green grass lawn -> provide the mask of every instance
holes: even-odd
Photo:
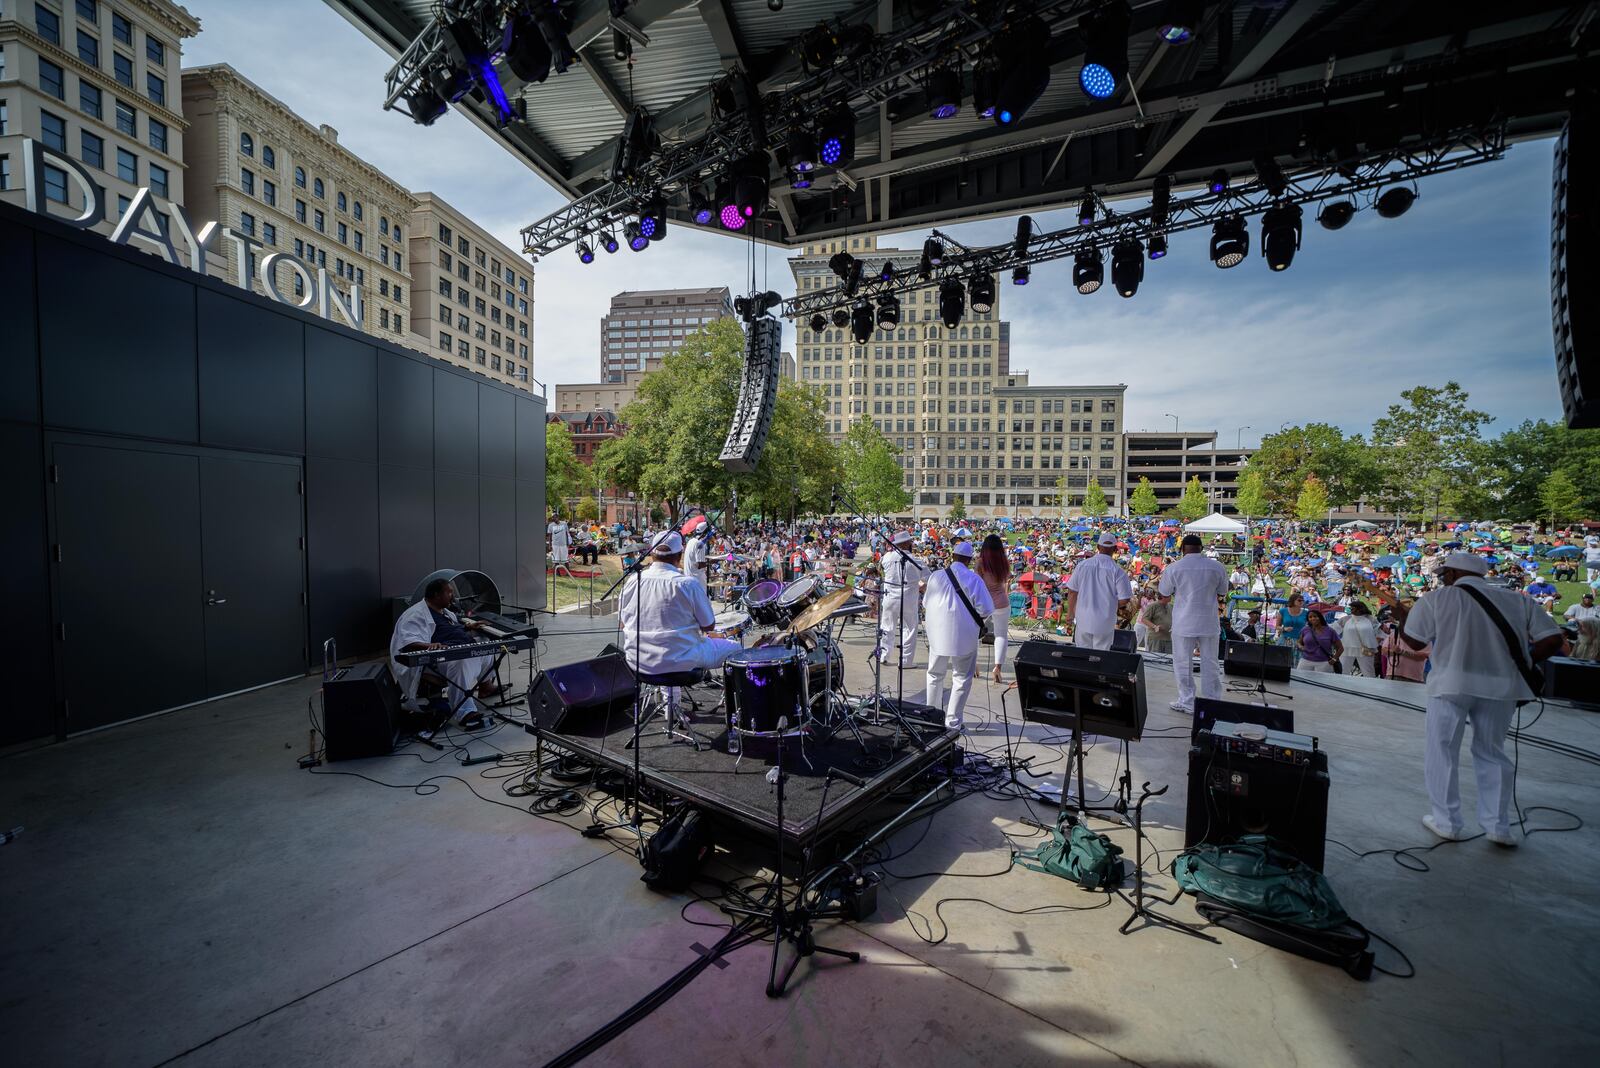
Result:
[[[599,556],[599,566],[602,574],[592,579],[547,576],[547,609],[556,610],[570,607],[575,604],[588,604],[591,597],[598,602],[621,573],[621,557],[613,554]],[[588,570],[573,553],[570,562],[572,567],[582,570]]]

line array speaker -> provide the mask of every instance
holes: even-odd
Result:
[[[1596,219],[1600,201],[1595,188],[1600,179],[1600,168],[1596,162],[1594,106],[1592,90],[1580,90],[1555,148],[1553,170],[1551,257],[1551,290],[1554,351],[1564,415],[1571,428],[1600,428],[1600,356],[1595,353],[1593,294],[1600,285],[1593,268],[1594,257],[1600,254],[1600,219]]]
[[[756,318],[749,324],[743,374],[733,419],[719,458],[725,469],[736,474],[754,472],[763,452],[773,416],[781,373],[781,324],[777,319],[763,315]]]

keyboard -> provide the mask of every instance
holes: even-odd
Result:
[[[471,613],[462,618],[483,623],[485,632],[497,638],[527,636],[538,637],[538,628],[531,623],[485,610]]]
[[[449,646],[439,649],[395,653],[395,660],[404,666],[417,667],[487,655],[495,655],[503,650],[509,653],[525,650],[532,647],[538,638],[536,633]]]

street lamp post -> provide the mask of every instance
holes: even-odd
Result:
[[[1175,434],[1179,433],[1179,418],[1177,415],[1170,413],[1164,413],[1164,417],[1169,417],[1174,419],[1174,430]]]
[[[1253,427],[1246,425],[1236,429],[1236,451],[1242,451],[1242,431],[1245,429],[1253,429]]]

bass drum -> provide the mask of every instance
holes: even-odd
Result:
[[[768,580],[757,583],[749,588],[743,599],[744,608],[749,614],[754,624],[761,626],[778,626],[783,624],[785,618],[777,602],[784,588],[779,582]]]
[[[741,737],[769,738],[798,736],[806,732],[807,666],[804,652],[784,647],[766,647],[739,653],[723,662],[724,693],[727,711],[730,750],[737,751]]]

